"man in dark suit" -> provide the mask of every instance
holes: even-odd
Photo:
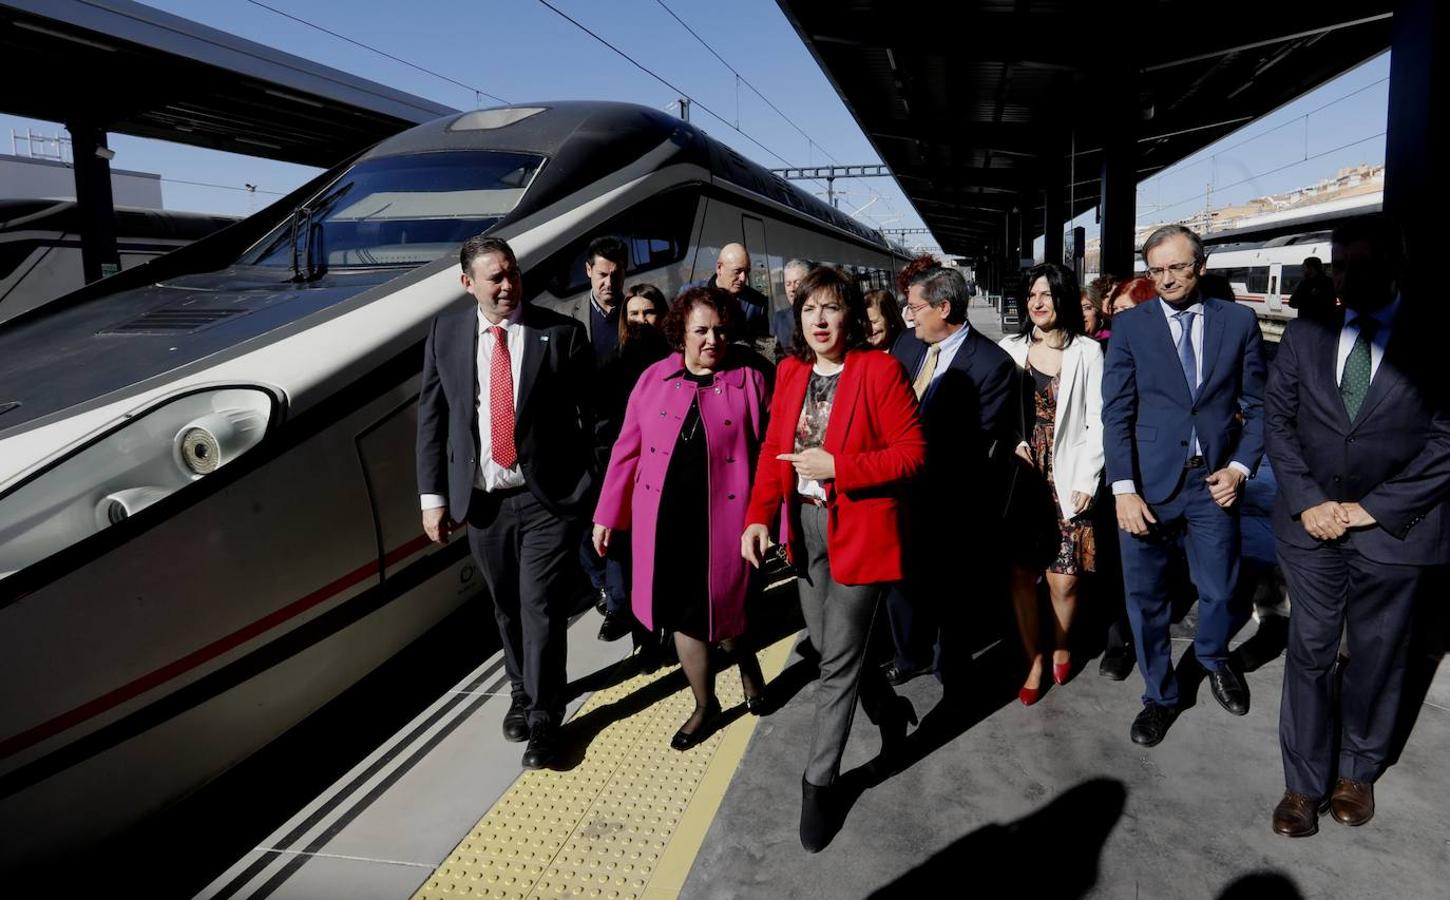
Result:
[[[1364,825],[1374,813],[1373,783],[1384,772],[1400,700],[1414,596],[1425,570],[1450,558],[1450,424],[1440,343],[1445,332],[1399,290],[1405,265],[1403,238],[1395,224],[1376,214],[1347,222],[1332,234],[1332,273],[1344,309],[1336,321],[1300,319],[1287,328],[1271,371],[1266,404],[1268,451],[1280,486],[1273,515],[1277,552],[1292,602],[1280,722],[1286,793],[1273,814],[1273,830],[1290,838],[1313,834],[1326,799],[1334,820],[1347,825]],[[1342,630],[1348,634],[1349,661],[1343,668],[1337,711],[1331,687]]]
[[[566,628],[571,596],[569,585],[595,474],[588,393],[594,366],[589,339],[577,321],[524,303],[519,267],[510,246],[502,240],[477,236],[465,242],[460,254],[462,286],[477,302],[436,316],[426,342],[418,416],[417,473],[427,537],[442,543],[456,523],[467,522],[469,543],[492,597],[513,698],[502,728],[508,741],[529,741],[521,763],[527,768],[542,768],[554,757],[565,701]]]
[[[750,285],[751,259],[746,247],[739,243],[727,243],[718,253],[714,273],[709,277],[688,283],[681,288],[680,294],[694,287],[718,288],[730,295],[738,315],[732,340],[753,343],[770,334],[770,301],[767,297]]]
[[[625,242],[617,237],[606,235],[593,238],[586,249],[584,271],[590,287],[589,293],[564,301],[554,300],[539,304],[578,321],[590,337],[597,373],[619,345],[619,322],[625,304],[623,282],[628,265],[629,251]],[[613,559],[603,559],[595,552],[590,534],[585,528],[580,549],[581,564],[597,596],[595,607],[603,618],[598,634],[600,641],[615,641],[630,633],[633,620],[628,608],[627,582],[620,563]],[[599,441],[596,458],[600,471],[607,465],[611,442]],[[606,427],[604,420],[595,422],[596,432]],[[603,381],[594,381],[595,389],[602,389]],[[596,400],[594,406],[597,411],[601,404]]]
[[[1103,418],[1107,477],[1115,497],[1126,602],[1146,686],[1142,710],[1131,727],[1131,740],[1148,747],[1160,743],[1177,712],[1179,700],[1170,642],[1171,602],[1166,574],[1174,554],[1175,535],[1182,531],[1192,581],[1198,592],[1199,620],[1192,654],[1207,674],[1213,696],[1230,714],[1245,715],[1250,702],[1247,684],[1228,659],[1229,638],[1248,618],[1235,599],[1241,543],[1239,505],[1245,482],[1258,467],[1263,451],[1262,401],[1264,374],[1259,327],[1253,312],[1228,300],[1204,296],[1198,287],[1206,258],[1198,236],[1182,226],[1164,226],[1149,235],[1142,253],[1160,296],[1115,317],[1103,376]]]
[[[888,612],[897,655],[885,670],[892,684],[900,684],[932,669],[934,644],[939,678],[951,689],[953,672],[967,651],[961,639],[967,597],[963,597],[964,575],[971,575],[970,583],[983,584],[981,569],[991,563],[993,539],[1000,532],[1007,468],[1016,439],[1016,366],[1005,351],[971,327],[967,320],[969,293],[964,277],[954,269],[935,267],[919,271],[909,282],[907,308],[915,327],[899,336],[891,351],[903,364],[917,394],[927,443],[927,462],[913,484],[908,517],[909,550],[906,581],[888,594]]]

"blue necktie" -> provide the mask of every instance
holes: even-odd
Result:
[[[1172,314],[1180,327],[1180,333],[1177,344],[1178,357],[1186,379],[1191,399],[1196,397],[1198,390],[1197,362],[1192,340],[1192,328],[1196,312],[1185,310]],[[1197,454],[1196,428],[1190,431],[1189,448],[1189,455]]]

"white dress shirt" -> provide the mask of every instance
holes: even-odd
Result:
[[[1379,321],[1380,326],[1371,341],[1371,383],[1378,372],[1395,318],[1401,303],[1399,294],[1394,301],[1382,309],[1366,315]],[[1360,329],[1352,324],[1361,314],[1352,309],[1346,308],[1344,324],[1340,334],[1337,350],[1335,377],[1335,384],[1342,382],[1344,369],[1351,350],[1360,333]]]
[[[518,463],[505,470],[492,457],[491,417],[489,404],[491,363],[495,352],[497,337],[488,330],[497,326],[504,329],[510,359],[516,424],[521,362],[527,329],[521,323],[523,307],[519,307],[506,319],[496,326],[485,318],[481,309],[477,309],[476,404],[479,443],[478,466],[475,473],[474,487],[488,492],[524,487],[525,480]],[[443,495],[422,494],[421,505],[424,510],[447,506],[447,499]]]
[[[965,341],[971,326],[965,322],[956,332],[939,342],[938,357],[931,381],[922,397],[923,402],[933,393],[942,376],[948,369],[957,352]],[[920,366],[917,373],[913,373],[913,380],[919,372]],[[925,355],[921,364],[925,366]]]
[[[1165,300],[1159,297],[1158,304],[1168,324],[1176,355],[1177,347],[1182,338],[1182,324],[1175,316],[1180,312],[1194,312],[1189,339],[1193,348],[1195,360],[1195,377],[1192,392],[1195,396],[1202,383],[1203,367],[1204,305],[1199,300],[1178,311]],[[1133,480],[1125,479],[1112,483],[1113,495],[1137,493],[1137,488]],[[1237,460],[1229,462],[1229,466],[1249,477],[1251,473],[1247,466]],[[1194,431],[1190,456],[1201,455],[1201,446]]]

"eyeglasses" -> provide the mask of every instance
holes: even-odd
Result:
[[[1183,262],[1164,267],[1151,267],[1147,269],[1147,273],[1153,280],[1161,280],[1168,274],[1179,276],[1185,275],[1192,271],[1198,264],[1196,260],[1189,262]]]
[[[909,303],[904,307],[908,310],[910,310],[913,317],[922,310],[937,305],[928,302],[917,305]]]

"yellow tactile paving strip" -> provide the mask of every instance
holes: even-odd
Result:
[[[574,716],[567,731],[585,727],[595,717],[606,725],[590,739],[582,761],[567,771],[526,771],[495,804],[416,893],[413,900],[449,898],[498,898],[588,897],[613,899],[674,897],[679,892],[757,723],[747,713],[684,754],[669,748],[669,740],[693,709],[693,701],[681,678],[680,688],[632,714],[610,722],[612,704],[630,705],[660,688],[653,683],[677,675],[673,667],[595,693]],[[717,676],[717,692],[726,711],[743,702],[738,675],[733,667]],[[791,635],[764,651],[761,662],[766,678],[774,678],[783,667],[795,638]]]

